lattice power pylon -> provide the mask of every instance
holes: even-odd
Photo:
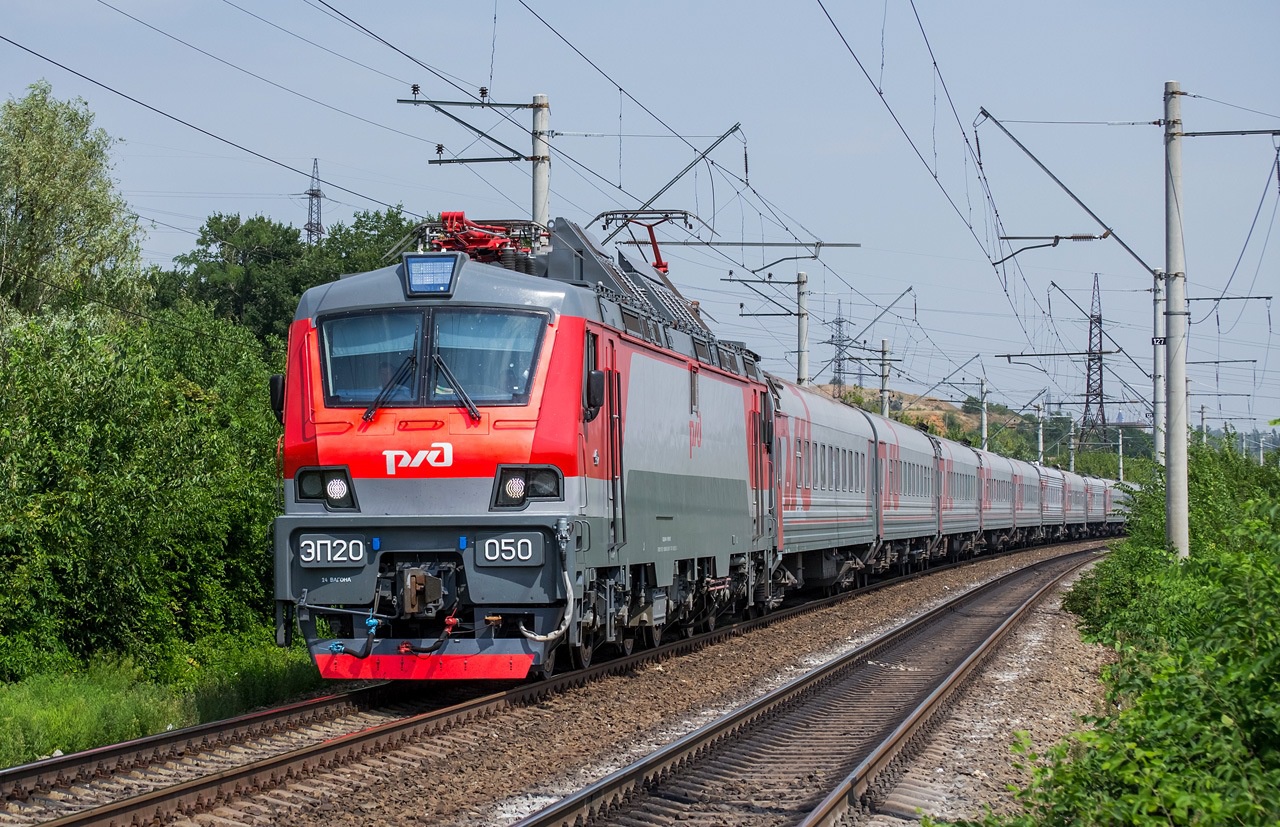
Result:
[[[303,227],[307,234],[307,243],[313,245],[319,242],[324,233],[322,221],[322,201],[324,196],[320,188],[320,180],[318,170],[318,159],[313,159],[313,169],[310,188],[305,193],[309,198],[308,221]]]
[[[1089,320],[1089,342],[1087,362],[1087,383],[1080,438],[1082,443],[1094,438],[1100,439],[1106,424],[1103,387],[1103,336],[1101,303],[1098,274],[1095,274],[1091,309]]]
[[[848,347],[853,340],[844,333],[844,326],[845,320],[842,315],[842,304],[838,299],[836,319],[832,323],[835,329],[832,338],[827,342],[834,346],[836,353],[833,365],[833,392],[837,399],[842,397],[846,388],[846,374],[845,363],[848,359]]]

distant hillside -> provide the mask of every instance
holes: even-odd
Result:
[[[918,422],[927,422],[932,432],[938,434],[946,434],[957,429],[963,432],[977,434],[981,429],[981,417],[978,412],[968,413],[955,403],[945,400],[927,396],[916,399],[914,395],[890,389],[890,413],[895,419],[904,416]],[[865,408],[879,412],[879,388],[845,385],[845,399],[863,400]],[[988,405],[988,431],[992,430],[1005,423],[1021,421],[1025,418],[997,406]],[[834,385],[815,385],[815,388],[835,398]],[[902,405],[911,403],[910,410],[902,411]],[[1027,421],[1035,421],[1028,416]]]

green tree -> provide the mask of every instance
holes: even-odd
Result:
[[[210,215],[201,229],[196,250],[176,257],[174,270],[154,270],[147,275],[153,286],[156,307],[173,307],[186,299],[210,304],[217,315],[250,328],[263,342],[272,336],[285,337],[302,291],[345,274],[368,271],[396,263],[398,259],[387,254],[406,239],[418,221],[407,218],[400,208],[357,213],[351,225],[334,224],[318,245],[303,244],[299,230],[259,215],[245,220],[238,215]]]
[[[400,206],[380,211],[363,211],[356,213],[350,226],[338,223],[331,226],[319,244],[311,249],[304,264],[306,270],[299,285],[302,290],[344,274],[365,272],[399,263],[396,246],[403,246],[419,219],[407,217]]]
[[[196,250],[176,257],[177,269],[155,275],[157,297],[161,303],[177,301],[182,298],[208,303],[218,316],[245,326],[263,341],[270,335],[285,337],[298,297],[298,269],[306,251],[299,230],[260,215],[245,219],[235,214],[213,214],[201,227]]]
[[[30,86],[28,95],[20,100],[8,99],[0,110],[0,302],[28,314],[44,306],[67,307],[81,303],[85,296],[108,297],[114,305],[136,306],[144,299],[145,281],[140,278],[140,229],[111,180],[110,150],[114,142],[103,130],[93,128],[93,116],[82,99],[69,102],[54,99],[50,85],[43,81]]]

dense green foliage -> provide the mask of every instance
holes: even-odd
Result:
[[[0,685],[0,766],[8,766],[52,754],[57,750],[70,752],[180,726],[189,721],[182,694],[146,679],[141,671],[128,662],[110,663],[99,661],[74,674],[40,673],[20,682]]]
[[[1280,556],[1280,452],[1271,452],[1264,466],[1228,447],[1194,446],[1190,464],[1191,558],[1181,564],[1165,549],[1163,481],[1156,479],[1136,494],[1130,537],[1076,585],[1066,602],[1096,638],[1120,647],[1121,659],[1107,674],[1108,713],[1087,720],[1091,728],[1039,756],[1022,749],[1035,768],[1032,785],[1020,794],[1026,813],[1011,819],[987,818],[984,824],[1051,825],[1098,824],[1177,825],[1271,825],[1280,821]]]
[[[0,399],[0,513],[7,514],[0,535],[0,678],[11,680],[106,652],[128,653],[144,664],[160,665],[188,642],[221,630],[249,628],[262,617],[268,604],[270,522],[275,512],[273,453],[278,427],[264,397],[269,369],[250,331],[213,319],[207,308],[192,306],[158,315],[146,322],[94,307],[23,317],[11,314],[0,320],[0,379],[7,391]]]
[[[157,732],[230,717],[315,688],[320,681],[308,654],[299,647],[285,650],[274,647],[269,630],[263,628],[257,634],[217,635],[191,646],[183,674],[174,680],[157,681],[130,659],[94,658],[88,665],[69,672],[43,672],[17,682],[0,683],[0,767],[51,755],[57,750],[70,752],[129,740]]]

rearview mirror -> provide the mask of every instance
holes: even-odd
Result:
[[[270,405],[279,422],[283,425],[284,390],[285,386],[285,379],[283,374],[273,374],[269,378]]]
[[[588,408],[602,408],[605,402],[605,373],[601,370],[591,370],[588,375],[586,393],[587,397],[586,401]]]

